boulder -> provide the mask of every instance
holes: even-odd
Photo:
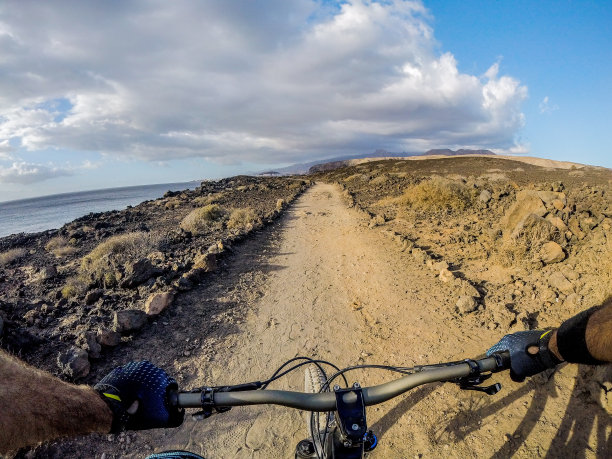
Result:
[[[537,191],[536,194],[544,203],[554,205],[554,201],[560,201],[563,205],[562,209],[567,201],[565,193],[550,191]]]
[[[582,240],[586,235],[581,229],[579,221],[576,217],[573,217],[569,219],[568,226],[569,229],[572,233],[574,235],[580,240]]]
[[[562,211],[565,207],[565,205],[562,200],[558,199],[554,199],[551,204],[557,210]]]
[[[478,199],[479,199],[480,202],[487,203],[492,199],[492,193],[487,190],[483,190],[480,194]]]
[[[189,277],[188,273],[184,273],[179,280],[174,283],[175,286],[178,290],[183,291],[187,291],[192,290],[194,286]]]
[[[469,296],[475,298],[480,298],[480,293],[468,280],[457,278],[456,282],[458,285],[461,296]]]
[[[440,280],[444,282],[449,282],[453,280],[454,280],[454,276],[452,272],[445,268],[440,270],[439,275]]]
[[[113,326],[115,330],[120,333],[129,333],[138,330],[143,327],[147,320],[147,315],[143,310],[130,309],[119,311],[115,311],[113,319]]]
[[[500,224],[505,235],[511,235],[516,229],[528,216],[533,214],[539,217],[543,217],[547,212],[546,208],[536,192],[530,191],[526,191],[517,192],[516,201],[508,210],[502,218]]]
[[[100,358],[101,354],[101,346],[98,342],[95,333],[88,331],[81,335],[77,341],[77,343],[85,349],[90,357],[95,359]]]
[[[557,271],[550,275],[548,279],[549,285],[559,291],[568,294],[574,292],[572,283],[563,275],[563,273]]]
[[[53,278],[57,276],[58,272],[57,273],[57,269],[54,265],[50,265],[43,268],[40,273],[40,279],[43,280],[48,280]]]
[[[217,262],[215,253],[206,253],[199,255],[195,258],[193,268],[196,269],[202,269],[206,272],[212,272],[216,271],[217,267]]]
[[[103,290],[99,289],[94,289],[96,290],[92,290],[87,293],[84,300],[87,305],[91,305],[97,301],[101,298],[103,294]]]
[[[163,293],[156,293],[150,296],[147,300],[145,304],[145,313],[148,315],[157,315],[164,311],[168,306],[172,304],[174,297],[174,293],[170,292]]]
[[[125,276],[120,286],[124,288],[132,288],[144,283],[152,277],[161,273],[161,270],[153,265],[149,259],[144,258],[133,263],[129,263],[126,267],[125,272]]]
[[[565,233],[568,229],[567,225],[564,223],[562,219],[558,217],[551,214],[550,214],[546,216],[546,220],[548,221],[552,224],[557,228],[558,228],[560,232]]]
[[[117,332],[112,330],[106,329],[99,329],[96,335],[96,338],[99,344],[103,346],[112,347],[117,346],[121,341],[121,335]]]
[[[77,347],[73,347],[58,355],[57,359],[57,363],[62,373],[74,380],[88,376],[90,369],[90,363],[88,357],[88,353],[83,349]]]
[[[462,314],[466,314],[475,311],[478,305],[476,299],[471,296],[460,296],[456,304],[457,311]]]
[[[566,255],[562,247],[557,243],[553,241],[549,241],[542,245],[540,250],[539,255],[540,260],[546,264],[550,264],[559,262],[565,259]]]

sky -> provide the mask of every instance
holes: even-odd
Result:
[[[4,0],[0,5],[0,201],[88,189],[217,178],[350,154],[361,154],[381,149],[393,152],[423,152],[431,148],[487,148],[501,154],[521,154],[612,167],[610,109],[612,105],[612,2],[589,1],[391,0],[291,0],[206,0],[62,1]]]

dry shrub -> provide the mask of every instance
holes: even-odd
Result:
[[[250,208],[242,208],[240,209],[234,209],[231,213],[229,219],[227,223],[227,228],[237,230],[248,230],[252,229],[255,224],[261,222],[254,210]]]
[[[86,292],[88,287],[88,283],[83,277],[79,276],[75,276],[68,279],[65,285],[61,290],[62,297],[69,299]]]
[[[49,252],[60,258],[66,257],[74,254],[77,250],[76,248],[70,245],[68,239],[62,236],[56,236],[49,240],[45,246],[45,249]]]
[[[380,175],[380,176],[373,178],[370,182],[371,185],[381,185],[387,182],[388,181],[388,177],[385,175]]]
[[[194,209],[180,223],[181,228],[194,234],[200,234],[210,229],[211,225],[223,219],[224,213],[220,206],[216,204],[211,204],[206,206]]]
[[[164,208],[168,210],[172,210],[178,208],[181,204],[181,200],[177,198],[171,198],[167,200],[164,206]]]
[[[355,180],[360,179],[364,177],[362,174],[358,173],[351,175],[343,179],[344,182],[350,182]]]
[[[86,279],[105,286],[109,286],[114,284],[113,279],[116,281],[115,273],[119,267],[126,265],[129,261],[135,261],[146,256],[149,253],[156,248],[159,243],[159,238],[150,233],[138,232],[135,232],[114,236],[101,243],[82,259],[80,269],[81,276]]]
[[[398,204],[414,210],[425,211],[429,211],[452,210],[450,211],[464,210],[472,204],[475,197],[475,192],[462,183],[455,182],[439,177],[433,177],[418,184],[409,186],[398,200]]]
[[[210,194],[208,196],[204,196],[196,197],[192,202],[196,205],[202,207],[210,205],[218,202],[224,197],[225,193],[223,191],[218,193]]]
[[[539,264],[538,253],[543,244],[550,241],[558,242],[560,245],[563,241],[563,237],[558,228],[545,219],[532,214],[525,218],[525,220],[514,232],[510,237],[506,238],[502,243],[499,250],[499,260],[504,266],[512,265]]]
[[[296,181],[290,184],[289,184],[288,188],[289,190],[293,190],[300,189],[305,183],[304,181],[300,180],[301,181]]]
[[[0,266],[6,266],[11,263],[25,256],[27,252],[24,248],[14,248],[16,249],[11,249],[7,251],[0,253]]]

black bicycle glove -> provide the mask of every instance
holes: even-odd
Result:
[[[528,376],[532,376],[545,370],[554,367],[561,362],[548,348],[548,342],[552,334],[552,330],[545,331],[539,330],[523,331],[506,335],[496,344],[489,349],[486,354],[489,356],[496,352],[509,351],[511,368],[510,374],[512,381],[521,382]],[[531,353],[527,350],[534,346],[538,348],[537,352]]]
[[[113,413],[111,432],[116,433],[125,430],[144,430],[156,428],[175,427],[181,425],[184,417],[184,411],[170,405],[168,399],[169,390],[177,390],[178,386],[175,380],[167,375],[164,370],[155,366],[148,361],[131,362],[121,367],[117,367],[107,375],[94,387],[110,407]],[[134,401],[138,401],[137,409],[133,413],[133,405]]]

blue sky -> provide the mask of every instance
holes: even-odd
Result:
[[[0,4],[0,196],[0,201],[77,190],[222,177],[353,153],[360,154],[376,150],[423,152],[430,148],[488,148],[500,153],[521,154],[612,167],[609,132],[612,97],[612,2],[564,1],[376,1],[269,0],[264,8],[251,0],[192,2],[186,0],[112,3],[112,8],[95,1],[60,0],[52,4],[9,0]]]

